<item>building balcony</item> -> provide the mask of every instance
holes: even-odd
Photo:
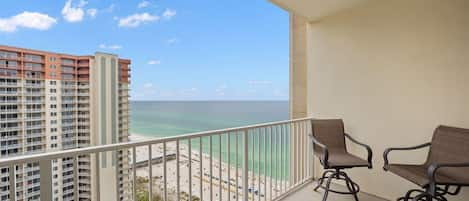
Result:
[[[0,90],[0,95],[5,96],[18,96],[22,93],[19,91],[14,91]]]
[[[45,112],[45,109],[43,108],[34,108],[30,109],[25,109],[24,112],[27,113],[41,113]]]
[[[62,88],[65,89],[73,89],[77,88],[77,85],[67,84],[66,85],[62,85]]]
[[[3,87],[7,86],[8,87],[19,87],[20,85],[20,83],[18,82],[0,82],[0,86]]]
[[[228,192],[238,200],[279,199],[286,197],[291,193],[290,189],[311,186],[313,175],[312,159],[305,151],[313,147],[308,139],[309,118],[255,125],[237,128],[218,130],[178,136],[169,138],[130,142],[119,144],[81,148],[76,149],[15,158],[0,159],[0,166],[7,166],[14,164],[30,163],[35,161],[40,162],[40,171],[43,175],[52,170],[52,164],[43,162],[66,157],[77,157],[90,154],[96,156],[96,153],[114,153],[120,170],[114,173],[118,177],[128,178],[120,190],[122,196],[126,195],[132,197],[137,195],[133,193],[132,185],[142,181],[143,175],[134,174],[133,168],[139,173],[146,173],[149,178],[164,178],[161,184],[153,183],[149,194],[156,196],[158,191],[161,196],[168,195],[173,196],[183,192],[199,197],[201,188],[203,200],[210,198],[211,191],[213,200],[218,200],[218,195],[223,195],[223,199],[228,197]],[[84,179],[96,174],[100,178],[99,172],[94,173],[84,170],[64,177],[76,178],[76,176]],[[269,172],[262,168],[267,164],[271,164],[277,168],[275,173]],[[150,146],[156,148],[151,153],[133,152],[142,149],[146,149]],[[52,190],[52,186],[41,186],[41,196],[47,192]],[[190,180],[184,179],[176,181],[177,175],[189,175]],[[75,141],[63,141],[64,147],[68,142],[71,148],[75,148]],[[161,171],[148,172],[149,164],[154,168],[160,168]],[[289,159],[287,153],[299,153],[293,159]],[[296,175],[289,172],[291,168],[295,168]],[[287,143],[297,142],[296,146],[291,146]],[[86,191],[93,192],[96,188],[92,188]],[[65,168],[61,171],[65,173],[69,169]],[[225,156],[221,153],[233,153]],[[301,165],[297,165],[298,161],[303,161]],[[199,166],[202,160],[203,168]],[[99,156],[97,160],[104,160]],[[220,178],[219,173],[225,175]],[[228,172],[231,178],[227,179]],[[188,144],[186,140],[193,141]],[[202,141],[206,142],[200,147]],[[88,158],[87,161],[95,161]],[[119,150],[119,154],[114,151]],[[239,154],[237,158],[233,156]]]
[[[24,83],[24,87],[29,88],[43,88],[46,86],[42,83],[34,83],[36,84],[30,83],[26,83],[25,85]]]
[[[79,84],[78,87],[78,89],[89,89],[89,84]]]
[[[6,114],[17,113],[21,112],[17,109],[1,109],[0,112]]]

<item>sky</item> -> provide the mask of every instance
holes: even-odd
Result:
[[[131,100],[288,100],[289,80],[289,24],[288,13],[265,0],[125,0],[52,0],[48,1],[26,0],[2,0],[2,11],[0,15],[0,44],[63,53],[82,55],[90,55],[98,51],[118,54],[122,58],[131,59]]]

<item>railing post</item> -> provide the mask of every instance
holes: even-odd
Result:
[[[39,162],[40,170],[40,200],[53,200],[52,195],[53,195],[52,186],[52,168],[51,161],[49,160],[42,160]]]
[[[9,186],[10,194],[10,196],[9,194],[11,200],[16,200],[16,180],[15,167],[16,166],[12,165],[10,166],[9,167],[9,182],[10,188]]]
[[[248,201],[248,193],[249,195],[248,188],[248,179],[249,175],[248,164],[249,161],[248,156],[248,131],[246,128],[243,132],[243,175],[242,179],[243,197],[243,201]]]
[[[314,180],[315,169],[314,152],[314,143],[313,143],[311,138],[312,134],[312,120],[308,120],[307,123],[307,132],[309,147],[309,151],[308,155],[309,159],[309,176],[311,180]]]

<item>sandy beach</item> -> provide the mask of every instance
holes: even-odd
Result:
[[[192,188],[192,196],[200,197],[200,182],[202,178],[202,187],[203,200],[208,200],[212,194],[213,200],[219,200],[219,196],[222,195],[222,200],[238,200],[236,194],[242,195],[242,189],[241,185],[242,181],[242,171],[240,168],[232,167],[212,157],[212,163],[210,163],[210,158],[208,154],[202,154],[202,170],[200,167],[200,153],[193,148],[191,151],[191,161],[189,161],[188,145],[180,142],[179,149],[179,153],[180,191],[182,194],[189,195],[189,178],[191,178]],[[271,178],[262,176],[253,176],[252,172],[248,173],[250,178],[249,185],[249,196],[257,199],[259,196],[263,199],[265,197],[269,198],[271,193],[269,192]],[[167,157],[166,164],[168,198],[174,201],[176,196],[177,176],[177,162],[175,157]],[[153,162],[152,168],[153,184],[153,191],[163,196],[164,188],[163,167],[164,165],[162,162],[158,163]],[[148,147],[137,147],[137,162],[144,163],[148,160]],[[152,157],[163,157],[163,145],[152,145]],[[148,165],[137,167],[137,176],[148,178],[149,174],[149,170]],[[166,155],[175,155],[176,151],[176,142],[166,144]],[[134,141],[145,139],[144,136],[132,134],[129,140]],[[277,188],[274,188],[273,196],[276,195]],[[189,175],[189,162],[191,165],[191,172]],[[210,166],[212,169],[212,179],[210,176]],[[210,190],[210,180],[212,180],[212,190]],[[264,185],[267,185],[267,194],[264,189]],[[236,186],[236,176],[238,179],[238,186]],[[230,198],[228,199],[228,192],[230,192]],[[273,180],[272,184],[276,184],[275,180]],[[238,175],[235,174],[238,169]],[[280,186],[280,180],[277,184]],[[234,166],[233,160],[231,165]]]

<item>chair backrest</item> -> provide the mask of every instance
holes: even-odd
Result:
[[[316,119],[312,121],[312,134],[318,141],[327,146],[330,152],[346,152],[346,148],[344,130],[344,122],[340,119],[324,119],[320,120]],[[315,146],[315,153],[322,153],[322,151],[319,147]]]
[[[427,165],[431,165],[433,163],[469,163],[469,129],[458,128],[445,126],[440,126],[435,130],[430,151],[427,162]],[[444,174],[453,178],[463,178],[469,182],[469,168],[443,168],[437,172]]]

